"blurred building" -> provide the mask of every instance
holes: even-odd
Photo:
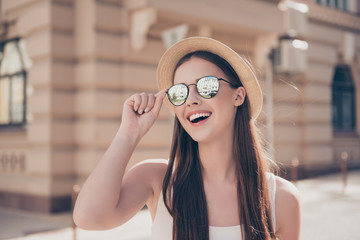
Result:
[[[340,168],[342,154],[349,167],[360,167],[360,21],[360,0],[314,0],[294,2],[287,1],[235,0],[181,0],[1,0],[0,37],[0,205],[45,212],[52,212],[69,209],[73,184],[81,184],[109,145],[120,124],[123,101],[133,93],[145,91],[157,92],[155,71],[158,61],[168,45],[185,36],[207,36],[215,38],[229,45],[252,63],[263,88],[265,99],[263,111],[258,121],[267,140],[270,152],[283,169],[288,169],[296,158],[303,177],[314,173],[332,171]],[[132,164],[147,158],[167,158],[170,145],[173,117],[164,107],[158,121],[140,143],[131,160]]]

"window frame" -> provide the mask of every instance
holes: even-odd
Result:
[[[25,65],[23,61],[21,63],[21,70],[11,74],[1,75],[1,71],[0,74],[0,82],[4,79],[8,78],[9,80],[9,89],[8,87],[10,101],[9,102],[9,117],[10,119],[8,123],[1,123],[0,121],[0,129],[2,129],[8,127],[20,127],[24,126],[27,122],[26,118],[27,114],[27,73]],[[12,79],[17,76],[21,76],[23,81],[23,100],[22,104],[23,108],[22,113],[22,121],[14,121],[12,115],[12,106],[13,102],[12,100],[13,88],[12,90],[14,80]],[[16,42],[16,45],[18,49],[18,53],[20,54],[21,59],[23,59],[23,54],[19,48],[19,43],[21,40],[20,36],[15,38],[7,39],[3,41],[0,42],[0,53],[2,54],[4,50],[5,45],[10,42]],[[0,61],[0,68],[1,66],[1,62],[3,61]]]
[[[348,0],[316,0],[316,3],[321,5],[333,8],[344,11],[349,12],[348,5]]]
[[[355,133],[357,125],[356,118],[356,92],[354,80],[352,76],[352,71],[351,66],[344,64],[337,64],[335,67],[333,76],[332,80],[331,89],[332,96],[331,100],[332,118],[332,126],[334,134],[349,133]],[[337,81],[335,79],[338,68],[346,68],[345,72],[348,71],[348,79],[344,81]],[[350,123],[348,128],[344,123],[344,119],[346,114],[343,109],[345,107],[350,114]],[[350,98],[350,105],[345,104],[346,97]],[[342,110],[340,113],[338,109]]]

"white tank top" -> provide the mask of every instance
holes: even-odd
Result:
[[[151,240],[172,240],[172,230],[173,220],[171,216],[167,210],[163,201],[162,193],[160,193],[155,218],[152,225],[152,231]],[[236,226],[222,227],[213,226],[209,226],[209,240],[242,240],[240,224]],[[276,188],[275,175],[271,173],[266,173],[269,189],[270,205],[273,228],[276,229],[275,224],[275,196]]]

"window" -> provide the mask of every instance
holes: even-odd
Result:
[[[317,0],[317,3],[324,5],[325,5],[339,9],[347,11],[348,9],[347,0]]]
[[[23,125],[26,121],[26,64],[27,64],[24,52],[25,48],[24,43],[21,39],[17,38],[17,39],[8,40],[4,42],[0,42],[0,126]]]
[[[332,118],[333,128],[335,132],[351,132],[355,131],[356,124],[355,102],[355,90],[350,67],[347,65],[338,65],[335,69],[332,85]]]

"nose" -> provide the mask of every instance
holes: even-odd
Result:
[[[201,100],[201,96],[198,93],[196,89],[196,85],[194,84],[195,85],[190,84],[193,86],[188,85],[190,86],[188,86],[189,90],[188,97],[186,101],[187,106],[195,105],[200,104]]]

